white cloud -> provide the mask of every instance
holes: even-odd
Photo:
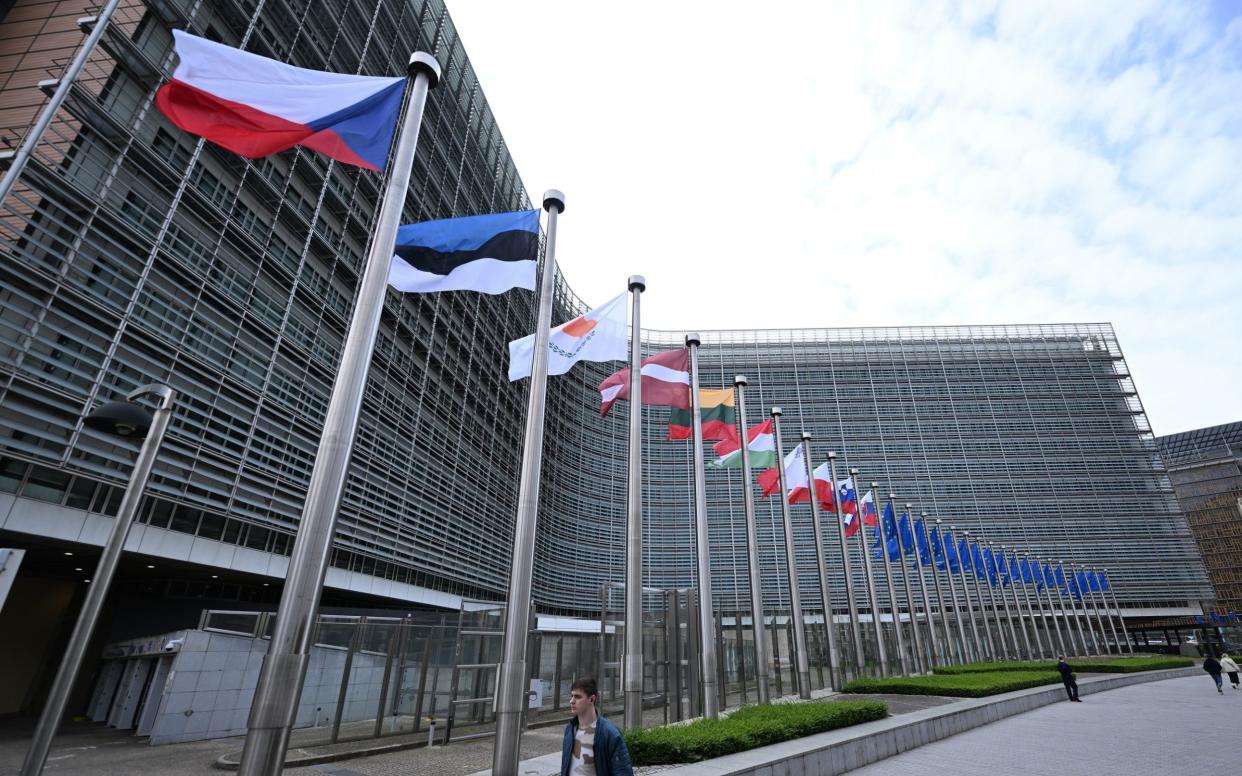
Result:
[[[1242,331],[1242,99],[1242,21],[1212,17],[1199,5],[1132,0],[1040,3],[629,3],[622,7],[573,2],[522,3],[472,0],[449,6],[533,200],[551,186],[568,194],[557,250],[567,279],[589,304],[609,298],[636,272],[648,276],[644,321],[659,328],[709,328],[1097,321],[1113,321],[1158,434],[1236,420]],[[741,295],[770,300],[743,313]]]

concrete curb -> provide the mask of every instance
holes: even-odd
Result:
[[[662,770],[659,776],[797,776],[804,774],[836,776],[920,746],[1066,699],[1064,688],[1059,684],[984,698],[972,699],[780,743],[703,762]],[[1084,696],[1137,684],[1199,675],[1201,667],[1100,676],[1079,679],[1080,695]],[[528,769],[524,761],[521,773],[543,775],[548,771]]]

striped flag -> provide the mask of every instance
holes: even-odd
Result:
[[[751,427],[748,432],[748,447],[750,460],[752,468],[762,468],[774,466],[776,461],[775,445],[773,431],[773,421],[769,418],[761,424]],[[718,443],[714,448],[719,458],[708,465],[720,468],[742,468],[742,462],[740,441],[726,440]]]
[[[689,411],[690,405],[689,378],[689,350],[683,348],[652,355],[641,361],[641,395],[643,404],[669,406]],[[598,386],[602,397],[600,416],[606,416],[616,401],[629,398],[630,368],[627,367],[609,376]]]
[[[730,440],[740,445],[736,424],[735,393],[733,387],[720,389],[700,389],[700,397],[703,440]],[[692,431],[692,411],[688,409],[675,408],[670,412],[668,440],[684,440],[691,439]]]

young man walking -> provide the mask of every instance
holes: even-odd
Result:
[[[580,678],[572,684],[569,701],[570,709],[574,716],[567,725],[564,738],[560,776],[633,776],[631,758],[620,731],[599,712],[597,706],[599,698],[595,680],[591,678]]]
[[[1065,660],[1064,656],[1058,656],[1057,670],[1059,671],[1070,702],[1081,702],[1078,696],[1078,688],[1075,675],[1072,669]]]

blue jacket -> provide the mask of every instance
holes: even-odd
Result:
[[[594,741],[595,770],[596,776],[633,776],[633,770],[630,754],[620,731],[597,711]],[[561,776],[570,776],[574,739],[578,723],[577,717],[573,716],[567,725],[564,736],[561,769]]]

